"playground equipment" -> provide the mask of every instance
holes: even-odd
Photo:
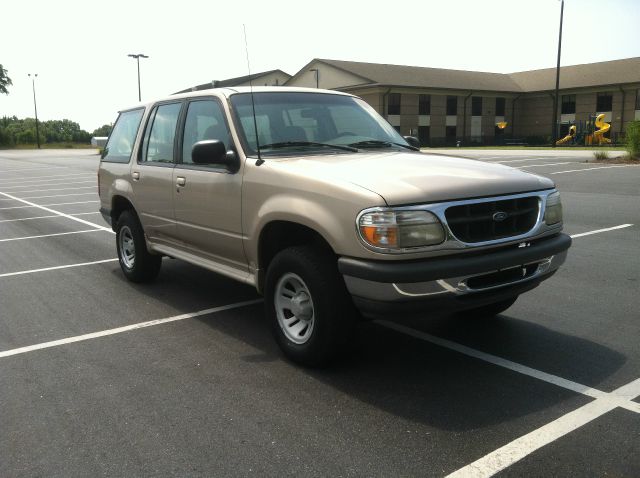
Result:
[[[582,144],[587,146],[594,145],[610,144],[611,140],[603,135],[610,130],[610,124],[604,121],[605,114],[590,115],[589,120],[585,121],[559,123],[559,125],[569,125],[569,130],[567,135],[556,142],[556,145],[563,145],[569,143],[574,145],[578,145]]]
[[[570,141],[573,141],[576,135],[576,125],[571,125],[569,129],[569,131],[568,135],[561,139],[557,141],[556,140],[556,145],[561,145],[566,143]]]
[[[604,137],[604,134],[610,130],[610,124],[605,122],[604,121],[605,114],[601,114],[596,117],[595,123],[595,127],[600,128],[593,133],[593,142],[599,144],[597,145],[603,144],[607,144],[611,143],[611,139]]]

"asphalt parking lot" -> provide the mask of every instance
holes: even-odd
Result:
[[[469,158],[506,164],[553,178],[562,192],[566,232],[575,238],[566,265],[551,279],[519,299],[511,309],[494,320],[455,319],[425,313],[424,320],[363,323],[351,352],[342,363],[327,370],[305,370],[283,359],[264,322],[261,301],[253,289],[176,260],[165,259],[159,279],[151,285],[132,285],[124,279],[116,259],[114,237],[98,213],[95,151],[0,151],[0,476],[493,476],[640,476],[640,166],[585,164],[591,153],[576,151],[462,151]]]

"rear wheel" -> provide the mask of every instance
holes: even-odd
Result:
[[[517,301],[518,295],[504,300],[479,307],[462,311],[458,315],[468,318],[481,317],[490,318],[502,313],[512,306]]]
[[[333,255],[311,247],[304,246],[285,249],[276,255],[268,267],[265,288],[265,306],[272,330],[278,344],[286,356],[293,361],[307,366],[318,366],[326,364],[335,358],[345,348],[353,334],[355,318],[355,310],[342,278],[337,270],[336,260]]]
[[[154,255],[148,252],[142,227],[136,215],[131,210],[126,210],[120,215],[116,224],[116,240],[118,257],[121,268],[125,276],[132,282],[150,282],[156,278],[160,270],[162,257],[158,255]]]

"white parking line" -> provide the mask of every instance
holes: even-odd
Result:
[[[611,394],[585,385],[562,378],[506,359],[477,350],[440,337],[434,336],[418,330],[410,328],[400,324],[383,320],[376,320],[375,322],[385,327],[410,336],[454,351],[510,370],[555,385],[589,397],[599,399],[610,398]],[[625,401],[615,400],[617,405],[633,412],[640,413],[640,403],[631,402],[627,403]]]
[[[631,401],[640,394],[640,378],[612,392],[609,396],[616,396],[613,400],[608,397],[597,399],[515,440],[451,474],[446,478],[490,477],[546,445],[560,438],[620,406],[620,401]]]
[[[0,173],[14,172],[25,171],[35,170],[52,169],[69,168],[69,166],[53,166],[43,165],[43,166],[36,168],[20,168],[4,170],[0,170]]]
[[[18,198],[16,196],[16,199],[39,199],[46,198],[67,197],[73,196],[90,195],[97,195],[97,189],[96,187],[96,191],[88,193],[82,193],[62,194],[54,195],[34,196]],[[0,199],[1,200],[8,200],[6,199]]]
[[[262,299],[255,299],[217,307],[210,308],[191,313],[188,313],[160,319],[137,323],[125,326],[82,335],[67,338],[23,347],[0,352],[0,358],[21,354],[34,351],[68,344],[121,333],[162,324],[189,319],[219,312],[235,309],[252,305],[262,302]]]
[[[26,186],[20,186],[23,187],[28,187],[32,183],[38,184],[47,183],[56,183],[66,184],[69,180],[73,181],[77,181],[88,180],[93,178],[94,182],[97,182],[96,175],[88,173],[82,173],[70,178],[66,176],[60,178],[38,179],[32,179],[19,181],[3,179],[0,179],[0,182],[3,182],[7,184],[1,184],[2,188],[8,187],[13,188],[12,184],[26,184]],[[83,176],[85,177],[78,177]]]
[[[27,205],[26,207],[35,207],[60,216],[68,218],[81,223],[87,225],[110,232],[110,233],[114,234],[111,228],[105,227],[70,215],[50,208],[46,207],[46,205],[39,205],[25,200],[25,199],[16,197],[4,192],[0,192],[0,195],[2,195],[9,198],[14,199]],[[10,208],[0,208],[1,209],[12,209]],[[92,202],[98,202],[97,200]],[[55,205],[54,203],[49,205]]]
[[[9,277],[28,274],[62,269],[79,267],[110,262],[118,261],[117,257],[112,259],[108,259],[89,262],[71,264],[37,269],[27,270],[5,273],[0,274],[0,278]]]
[[[32,220],[44,219],[51,218],[58,218],[61,216],[58,214],[54,215],[38,216],[32,217],[20,218],[16,219],[0,220],[0,223],[17,222]],[[72,216],[90,215],[95,214],[100,214],[99,210],[98,211],[90,212],[70,214]]]
[[[618,226],[602,229],[590,231],[588,232],[571,235],[570,237],[575,238],[591,235],[605,232],[626,228],[631,227],[634,225],[632,224],[624,224]]]
[[[2,207],[0,210],[10,210],[14,209],[33,208],[39,208],[47,210],[46,206],[53,206],[66,205],[81,204],[98,203],[98,200],[93,200],[89,201],[82,201],[72,202],[56,203],[40,205],[35,204],[31,203],[30,205],[22,206]],[[0,192],[0,194],[6,194],[1,192]],[[57,214],[60,215],[60,213]]]
[[[521,159],[504,160],[498,161],[493,161],[491,162],[498,163],[512,163],[521,162],[538,161],[546,159],[558,159],[556,158],[536,157],[531,157],[533,158]]]
[[[552,175],[559,174],[588,171],[603,169],[619,168],[632,167],[628,165],[616,165],[614,166],[608,166],[589,168],[570,170],[547,173]]]
[[[92,183],[92,186],[75,186],[71,185],[70,187],[50,189],[39,189],[23,191],[16,191],[16,189],[23,188],[36,187],[36,185],[23,186],[19,187],[10,188],[3,188],[4,191],[15,193],[28,193],[39,192],[60,191],[69,190],[88,189],[93,188],[97,190],[97,186],[96,181],[83,181],[85,182],[73,183],[70,184],[85,184]],[[56,184],[54,185],[47,185],[50,186],[60,186],[64,184]]]
[[[568,162],[548,163],[543,163],[539,164],[529,165],[518,166],[519,169],[526,168],[540,167],[553,166],[569,164],[577,164],[580,162],[574,161],[570,161]]]
[[[14,238],[10,238],[0,239],[0,242],[7,242],[32,239],[53,237],[58,236],[77,234],[93,232],[105,232],[101,229],[93,229],[89,230],[72,231],[59,233],[46,234],[42,235],[26,236]]]
[[[63,178],[82,176],[91,176],[96,177],[96,173],[87,172],[85,173],[76,173],[55,175],[39,176],[28,176],[17,178],[4,178],[0,179],[0,183],[14,183],[17,181],[24,182],[28,182],[38,180],[45,180],[53,178],[59,178],[55,180],[59,180]]]

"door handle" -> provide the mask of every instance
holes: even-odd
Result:
[[[178,176],[176,179],[176,182],[177,186],[185,186],[186,184],[186,179],[187,178]]]
[[[134,181],[138,181],[140,178],[140,173],[136,171],[132,172],[132,178]]]

